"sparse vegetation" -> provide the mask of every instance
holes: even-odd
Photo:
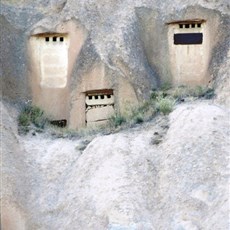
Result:
[[[125,113],[126,114],[117,114],[111,117],[107,125],[96,127],[88,127],[77,131],[66,128],[55,127],[55,126],[49,124],[51,123],[44,114],[44,112],[39,108],[35,106],[30,105],[25,107],[22,111],[18,119],[19,133],[24,134],[28,133],[31,129],[37,132],[42,132],[45,127],[49,127],[49,133],[56,138],[72,138],[89,136],[93,136],[99,133],[104,134],[115,132],[121,129],[133,127],[134,125],[143,123],[150,120],[158,114],[167,115],[172,112],[175,105],[183,102],[189,100],[195,100],[199,98],[210,99],[215,95],[212,88],[198,86],[194,87],[181,86],[173,88],[168,83],[162,86],[160,90],[153,90],[150,99],[134,107],[129,107]]]
[[[150,101],[143,103],[138,106],[132,107],[128,109],[127,109],[126,113],[122,115],[118,115],[114,116],[110,119],[110,123],[109,126],[110,126],[112,130],[114,126],[116,128],[123,126],[124,127],[132,127],[133,125],[142,123],[151,119],[154,115],[156,111],[151,101]]]
[[[209,87],[199,86],[192,87],[184,86],[183,85],[169,90],[169,93],[178,101],[180,101],[186,98],[187,97],[200,98],[210,99],[214,97],[215,96],[214,89]]]
[[[173,98],[169,97],[161,97],[163,98],[158,98],[156,103],[156,107],[157,111],[164,114],[164,115],[168,115],[171,111],[172,113],[173,108],[175,104],[175,100]]]
[[[116,127],[120,126],[122,123],[126,122],[126,120],[124,116],[118,115],[114,115],[116,116],[112,116],[110,120],[110,124],[115,126]]]
[[[144,120],[142,116],[140,115],[139,115],[134,118],[134,122],[137,124],[139,124],[143,122],[144,122]]]
[[[214,90],[210,88],[206,87],[199,86],[193,87],[184,86],[174,87],[176,88],[171,87],[169,83],[164,83],[160,90],[153,90],[149,100],[138,106],[130,109],[123,116],[117,115],[111,118],[110,126],[117,128],[121,126],[126,127],[132,127],[133,125],[142,123],[151,119],[158,114],[168,115],[171,111],[172,112],[175,105],[184,102],[188,97],[192,100],[197,100],[195,99],[200,98],[211,99],[214,95]]]
[[[162,92],[163,91],[166,91],[172,88],[172,86],[170,82],[164,82],[161,87]]]
[[[35,106],[27,105],[22,110],[18,118],[18,123],[19,133],[21,134],[25,134],[31,130],[35,130],[40,132],[45,128],[45,124],[46,126],[48,120],[41,109]]]

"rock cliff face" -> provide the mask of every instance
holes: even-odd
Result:
[[[1,0],[0,25],[1,40],[0,45],[0,67],[2,99],[1,104],[1,176],[2,180],[1,193],[1,228],[5,230],[41,230],[52,229],[101,230],[105,229],[116,230],[157,230],[164,229],[183,230],[214,229],[223,230],[228,229],[229,197],[228,183],[229,131],[230,109],[229,54],[229,1],[193,0],[160,1],[156,0],[79,0],[44,0]],[[91,79],[92,73],[99,73],[101,82],[105,75],[110,80],[105,84],[117,87],[120,83],[119,95],[141,100],[148,98],[150,90],[165,82],[172,81],[173,74],[168,43],[168,23],[172,22],[199,18],[209,21],[210,50],[207,74],[210,84],[215,88],[216,98],[208,101],[196,101],[179,105],[175,109],[169,116],[159,116],[149,122],[115,134],[103,135],[99,134],[93,138],[67,139],[50,137],[47,133],[35,135],[19,136],[17,130],[18,102],[34,99],[31,87],[31,73],[36,70],[30,65],[31,59],[28,47],[31,35],[48,32],[57,33],[62,23],[71,21],[84,31],[84,40],[77,59],[72,63],[72,67],[69,97],[77,101],[81,95],[76,93],[77,89],[85,90],[84,79]],[[74,107],[73,116],[78,109]]]
[[[212,80],[218,75],[214,74],[219,69],[215,64],[219,62],[225,58],[229,49],[229,1],[204,1],[200,0],[192,1],[170,1],[146,0],[132,1],[128,0],[124,1],[96,1],[77,1],[73,0],[47,1],[5,1],[3,0],[1,4],[1,20],[0,20],[2,39],[1,40],[1,63],[3,64],[1,71],[3,78],[2,85],[3,95],[8,98],[19,99],[31,99],[31,88],[29,78],[34,67],[29,65],[29,59],[27,47],[29,38],[37,27],[44,32],[53,32],[60,23],[76,19],[87,32],[87,38],[77,59],[74,64],[74,68],[72,74],[73,80],[72,85],[76,80],[79,83],[80,76],[92,69],[95,64],[102,61],[109,70],[105,73],[108,75],[113,75],[113,80],[120,77],[125,79],[134,87],[136,95],[140,99],[146,98],[150,90],[162,83],[172,81],[174,68],[170,60],[170,56],[167,33],[168,29],[167,23],[180,20],[184,20],[200,18],[207,21],[210,32],[209,49],[211,53],[207,72],[207,79]]]
[[[79,150],[84,140],[53,139],[44,135],[21,137],[17,136],[14,123],[3,104],[3,148],[3,167],[2,171],[3,183],[2,189],[3,209],[3,229],[152,229],[228,229],[228,173],[227,169],[229,145],[229,113],[222,108],[209,102],[193,102],[195,103],[178,106],[169,118],[160,117],[150,122],[132,129],[115,134],[95,137],[83,151]]]

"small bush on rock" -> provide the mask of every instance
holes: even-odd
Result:
[[[18,123],[19,133],[21,134],[25,134],[31,130],[40,131],[42,131],[47,123],[48,121],[48,120],[41,109],[35,106],[27,105],[27,106],[23,108],[18,118]]]
[[[114,115],[116,116],[112,116],[110,120],[110,122],[112,126],[117,127],[124,123],[125,121],[126,123],[126,121],[125,117],[124,117],[120,115]]]
[[[184,85],[177,87],[173,89],[169,92],[177,101],[181,101],[183,99],[187,97],[193,97],[194,99],[198,98],[202,98],[209,99],[213,98],[215,95],[214,89],[209,87],[203,86],[197,86],[193,87],[183,86]]]
[[[158,98],[156,103],[156,107],[157,111],[164,114],[164,115],[168,115],[171,111],[172,112],[175,102],[172,98],[168,97],[160,97],[162,98]]]

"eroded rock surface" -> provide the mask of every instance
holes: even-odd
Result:
[[[8,113],[3,113],[3,168],[3,200],[17,201],[17,215],[13,215],[21,221],[23,215],[23,229],[145,229],[228,229],[228,178],[229,124],[229,113],[219,106],[208,102],[195,102],[191,104],[186,104],[178,106],[169,118],[161,117],[132,129],[115,134],[95,137],[83,151],[79,150],[84,140],[53,139],[44,135],[20,137],[16,135],[15,125],[12,120],[5,121],[11,117]],[[10,131],[8,127],[12,127]]]
[[[20,101],[24,102],[32,99],[29,77],[31,72],[28,53],[28,40],[36,29],[43,31],[54,31],[64,22],[73,21],[86,31],[86,36],[78,57],[73,64],[71,87],[72,93],[77,89],[97,66],[104,66],[95,72],[102,77],[110,75],[114,85],[119,84],[123,86],[119,95],[146,99],[153,88],[172,77],[169,61],[167,34],[167,23],[182,19],[201,18],[209,21],[216,30],[211,31],[212,36],[210,42],[212,49],[208,66],[211,82],[215,89],[216,96],[214,101],[199,101],[178,106],[169,117],[159,117],[143,125],[114,134],[96,136],[93,140],[57,138],[44,134],[17,136],[17,112],[14,106],[1,102],[1,142],[2,166],[1,175],[2,179],[1,196],[2,228],[13,230],[44,230],[49,229],[104,230],[164,229],[183,230],[214,229],[223,230],[228,229],[229,195],[228,185],[229,125],[229,35],[229,4],[228,0],[216,1],[208,0],[180,1],[140,0],[136,1],[126,0],[82,0],[78,1],[68,0],[49,1],[15,0],[1,0],[0,31],[1,35],[0,48],[1,54],[0,59],[0,90],[4,99],[11,102]],[[135,92],[126,95],[129,84],[133,87]],[[77,94],[72,98],[75,102],[80,98]],[[71,115],[75,116],[75,109]]]
[[[227,55],[229,48],[229,4],[227,0],[215,1],[198,0],[194,1],[174,1],[144,0],[132,1],[128,0],[122,1],[107,0],[81,1],[70,0],[50,1],[5,1],[1,1],[1,16],[0,21],[2,37],[1,42],[1,63],[5,66],[1,70],[3,78],[3,95],[8,98],[17,99],[32,99],[31,90],[27,78],[31,76],[31,71],[34,67],[29,66],[30,59],[28,55],[27,44],[31,36],[37,28],[43,32],[54,32],[61,24],[72,20],[78,22],[87,32],[87,38],[78,57],[75,61],[71,85],[76,86],[82,75],[93,69],[95,64],[102,63],[109,69],[105,76],[112,75],[113,80],[119,77],[126,79],[133,87],[139,99],[147,98],[151,89],[156,87],[163,82],[170,82],[172,78],[174,65],[170,65],[170,59],[168,43],[168,27],[167,23],[179,20],[186,20],[199,18],[208,21],[208,45],[203,52],[208,55],[205,68],[208,79],[212,80],[219,76],[217,73],[223,60]]]

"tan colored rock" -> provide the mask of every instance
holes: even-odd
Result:
[[[98,107],[90,109],[87,111],[86,116],[87,125],[88,127],[88,122],[96,121],[107,120],[110,118],[114,115],[114,110],[113,106],[106,106],[102,107]]]
[[[1,204],[1,229],[8,230],[26,230],[25,219],[23,215],[23,213],[21,209],[15,206],[15,204],[7,202],[6,203],[4,199]]]
[[[68,119],[70,128],[75,129],[81,128],[86,126],[87,116],[86,114],[88,110],[86,106],[102,105],[109,104],[107,105],[113,104],[114,108],[110,107],[107,109],[104,108],[95,113],[91,112],[89,116],[90,121],[102,120],[106,117],[109,118],[115,113],[123,112],[128,106],[138,104],[138,100],[134,88],[131,83],[127,82],[127,80],[119,76],[115,80],[108,69],[103,62],[99,62],[90,70],[86,71],[86,73],[79,76],[80,80],[75,89],[72,91],[70,99],[70,114]],[[93,95],[92,100],[89,100],[89,95]],[[106,115],[104,116],[100,111],[105,111]],[[101,95],[104,96],[104,99],[100,99]],[[109,99],[107,95],[111,95]],[[98,99],[94,99],[96,95]],[[103,115],[100,119],[99,115]]]
[[[70,84],[72,71],[76,60],[87,36],[86,30],[75,20],[69,20],[69,21],[60,23],[52,31],[47,32],[43,29],[39,27],[35,28],[32,32],[32,35],[29,41],[28,49],[30,60],[30,80],[32,92],[32,100],[34,104],[40,107],[54,120],[60,120],[64,119],[67,120],[69,112],[69,103],[68,103],[70,91],[69,86]]]
[[[171,65],[171,69],[173,76],[173,83],[178,86],[179,85],[200,85],[207,84],[210,79],[208,72],[208,67],[210,60],[211,53],[210,44],[210,36],[208,28],[210,25],[214,29],[212,25],[201,20],[195,20],[191,21],[187,21],[177,22],[169,24],[168,36],[170,61]],[[188,35],[184,40],[185,43],[191,41],[193,36],[197,35],[201,35],[201,44],[175,44],[175,36],[181,35],[182,33],[184,37]]]
[[[115,114],[124,114],[130,106],[135,106],[149,98],[151,91],[167,83],[178,85],[206,85],[217,78],[221,63],[226,57],[229,49],[228,28],[229,15],[228,4],[225,0],[223,2],[196,0],[192,2],[185,0],[182,5],[180,0],[173,5],[169,0],[163,2],[159,0],[139,0],[134,3],[130,4],[129,0],[121,1],[109,0],[101,1],[95,0],[82,2],[70,0],[46,1],[39,0],[35,2],[31,0],[24,1],[1,1],[1,13],[0,24],[1,32],[4,36],[1,40],[1,66],[0,73],[3,77],[2,86],[3,95],[6,99],[19,100],[32,100],[33,104],[42,108],[54,120],[66,120],[68,128],[77,129],[85,127],[86,98],[89,91],[102,90],[108,89],[113,91]],[[193,34],[202,33],[202,44],[174,44],[173,39],[176,34]],[[183,28],[179,27],[183,24]]]

